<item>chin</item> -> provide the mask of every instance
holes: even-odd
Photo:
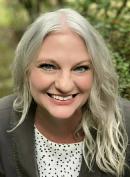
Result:
[[[61,120],[70,119],[74,116],[73,115],[69,115],[57,114],[51,114],[51,116],[55,118]]]
[[[67,111],[66,109],[66,111],[62,109],[62,110],[55,112],[57,111],[53,112],[50,112],[50,115],[55,118],[61,120],[59,119],[64,120],[66,119],[66,120],[69,119],[70,119],[76,116],[77,112],[78,111]]]

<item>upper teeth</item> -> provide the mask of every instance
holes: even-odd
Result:
[[[52,95],[53,98],[59,100],[67,100],[72,99],[72,95],[64,97],[56,95]]]

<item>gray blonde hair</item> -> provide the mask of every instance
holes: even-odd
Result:
[[[86,48],[90,54],[94,71],[94,81],[89,98],[83,108],[83,116],[82,120],[81,125],[85,134],[84,144],[83,149],[83,155],[86,163],[89,169],[92,170],[92,165],[95,160],[97,165],[103,172],[114,174],[119,177],[123,174],[123,170],[125,165],[125,153],[128,141],[126,132],[124,126],[123,120],[118,103],[117,99],[118,95],[118,78],[115,72],[111,59],[109,52],[102,38],[98,33],[85,18],[75,11],[71,9],[66,8],[64,9],[60,9],[53,12],[46,13],[42,15],[32,24],[30,26],[24,34],[16,49],[16,56],[14,61],[13,70],[13,74],[17,96],[14,102],[13,106],[16,111],[22,112],[19,122],[14,129],[18,127],[25,119],[32,101],[32,97],[29,88],[27,76],[27,72],[32,61],[42,44],[44,39],[50,32],[57,31],[61,29],[61,16],[64,15],[67,25],[71,30],[80,35],[86,44]]]

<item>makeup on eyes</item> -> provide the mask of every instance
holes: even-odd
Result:
[[[87,71],[91,69],[91,68],[89,64],[87,65],[81,65],[74,68],[74,71],[76,71],[80,73],[82,73]]]
[[[56,69],[56,66],[53,64],[47,63],[43,63],[39,65],[39,69],[40,68],[47,70],[51,70]]]
[[[51,71],[56,70],[61,68],[61,67],[58,62],[58,65],[57,62],[55,60],[49,59],[41,59],[43,60],[38,60],[38,68],[40,68],[46,71]],[[91,65],[90,60],[83,60],[73,65],[71,70],[76,71],[74,72],[82,73],[87,71],[91,69]]]

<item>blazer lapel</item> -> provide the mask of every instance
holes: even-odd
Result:
[[[25,120],[18,128],[11,133],[12,134],[13,142],[13,148],[14,156],[16,164],[16,168],[17,170],[18,176],[23,177],[37,177],[39,176],[38,173],[36,161],[35,157],[35,153],[34,134],[34,120],[35,108],[32,104],[31,107],[26,119]],[[19,114],[13,111],[12,116],[11,128],[14,127],[14,126],[19,119]]]

